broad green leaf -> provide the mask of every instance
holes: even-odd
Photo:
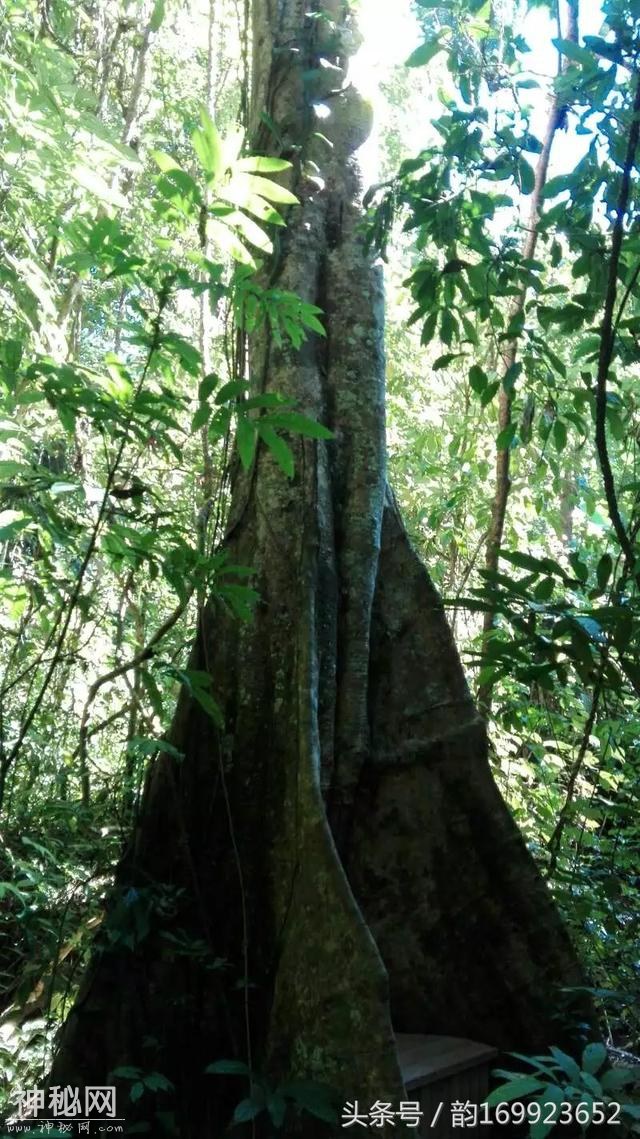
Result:
[[[248,386],[246,381],[235,380],[224,384],[215,397],[215,403],[218,405],[234,400],[246,392]]]
[[[264,1110],[264,1104],[253,1099],[244,1098],[236,1107],[233,1114],[233,1123],[237,1124],[247,1122],[253,1119]]]
[[[488,380],[486,373],[479,365],[473,364],[469,370],[468,375],[470,385],[473,391],[480,395],[485,390]]]
[[[243,208],[247,208],[246,203],[256,196],[278,204],[289,205],[298,205],[298,200],[291,191],[267,178],[252,174],[240,173],[233,176],[229,184],[221,193],[224,198]]]
[[[571,1083],[579,1088],[581,1082],[580,1077],[580,1068],[574,1059],[556,1046],[551,1046],[550,1051],[554,1058],[567,1076]]]
[[[181,168],[177,162],[169,155],[159,150],[153,149],[150,153],[156,163],[162,172],[166,173],[172,170],[181,170]]]
[[[174,1086],[170,1080],[162,1073],[158,1072],[151,1072],[150,1074],[144,1075],[143,1080],[146,1087],[152,1090],[171,1090]]]
[[[602,592],[606,587],[613,569],[613,560],[610,554],[604,553],[600,559],[596,568],[596,576],[599,588]]]
[[[240,159],[236,164],[236,169],[242,171],[261,174],[270,173],[278,173],[291,168],[292,165],[290,161],[272,157],[253,156]]]
[[[551,41],[558,51],[559,51],[568,59],[579,64],[585,64],[592,68],[594,65],[593,57],[589,50],[580,46],[572,41],[564,38],[555,38]]]
[[[585,583],[588,579],[589,573],[587,565],[582,561],[577,553],[573,552],[568,557],[569,562],[577,578],[581,583]]]
[[[544,1107],[546,1103],[554,1104],[558,1109],[557,1118],[561,1107],[565,1100],[565,1090],[554,1083],[550,1083],[545,1086],[536,1100],[540,1104],[542,1109],[540,1119],[535,1123],[531,1124],[529,1132],[529,1139],[544,1139],[554,1130],[556,1123],[552,1121],[545,1123],[545,1117],[550,1116],[552,1112],[545,1112]]]
[[[560,564],[550,557],[543,557],[539,558],[519,551],[513,551],[501,550],[500,554],[500,558],[507,561],[516,566],[535,573],[556,576],[564,580],[566,575]]]
[[[155,0],[155,2],[151,16],[149,25],[152,32],[157,32],[160,28],[163,22],[165,15],[165,0]]]
[[[198,398],[200,402],[204,402],[212,394],[219,382],[219,376],[214,373],[209,373],[200,383],[198,389]]]
[[[127,209],[127,200],[121,192],[111,185],[98,173],[81,164],[77,164],[69,169],[69,177],[83,189],[94,195],[101,202],[123,209]]]
[[[164,716],[164,707],[162,695],[153,675],[146,669],[140,670],[140,677],[152,707],[158,717]]]
[[[250,1070],[248,1066],[245,1062],[236,1060],[218,1060],[208,1065],[205,1069],[205,1073],[212,1074],[221,1074],[250,1075]]]
[[[508,450],[513,442],[517,432],[517,424],[511,423],[498,434],[496,441],[496,448],[500,451]]]
[[[191,431],[194,432],[205,425],[207,423],[211,413],[211,409],[207,403],[203,403],[197,409],[192,419],[191,426]]]
[[[549,577],[548,578],[544,578],[539,582],[534,591],[535,598],[539,601],[548,601],[552,596],[554,591],[555,585],[553,578]]]
[[[11,478],[18,475],[29,476],[33,473],[31,467],[23,463],[13,460],[2,460],[0,463],[0,480]]]
[[[523,1098],[541,1090],[544,1085],[539,1079],[531,1076],[522,1076],[512,1080],[491,1092],[486,1098],[484,1102],[491,1106],[495,1106],[502,1103],[506,1103]]]
[[[195,700],[211,718],[217,727],[223,727],[224,721],[220,707],[211,694],[201,688],[193,687],[192,694]]]
[[[553,438],[556,449],[560,452],[563,451],[566,446],[567,440],[567,428],[565,422],[556,417],[553,427]]]
[[[280,1129],[282,1127],[286,1113],[287,1105],[285,1098],[276,1091],[267,1097],[267,1110],[273,1124],[276,1129]]]
[[[606,1093],[616,1092],[624,1088],[632,1086],[637,1079],[637,1068],[630,1068],[616,1067],[609,1070],[602,1075],[600,1082],[603,1089]]]
[[[214,181],[220,177],[224,168],[224,154],[222,141],[215,124],[204,107],[200,113],[201,126],[192,133],[192,144],[202,167],[209,180]]]
[[[288,478],[292,478],[294,474],[294,457],[290,447],[276,432],[268,423],[258,422],[258,430],[261,437],[269,449],[280,467]]]
[[[496,382],[489,383],[481,393],[480,400],[482,407],[486,407],[489,402],[494,398],[498,391],[500,386],[500,381],[494,381]]]
[[[240,211],[236,210],[229,215],[227,221],[229,225],[233,225],[239,232],[244,240],[255,246],[265,253],[270,254],[273,247],[271,239],[268,236],[255,222]]]
[[[523,194],[528,195],[532,193],[535,185],[535,178],[533,170],[529,163],[521,156],[518,165],[518,175],[520,184],[520,188]]]
[[[12,510],[5,510],[0,512],[0,542],[5,542],[14,540],[20,532],[33,524],[33,519],[21,512]]]
[[[245,470],[249,470],[253,461],[256,446],[257,436],[257,427],[254,421],[243,416],[239,416],[237,420],[236,433],[236,442],[241,463]]]
[[[49,491],[52,495],[57,496],[72,493],[81,489],[79,485],[75,483],[65,482],[60,481],[54,483],[49,487]]]
[[[440,35],[435,36],[435,37],[428,39],[416,49],[412,53],[406,61],[405,67],[418,67],[427,65],[443,48],[444,45],[440,42]]]

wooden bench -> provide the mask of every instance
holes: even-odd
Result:
[[[493,1047],[463,1039],[445,1036],[413,1034],[396,1034],[396,1041],[403,1081],[410,1099],[419,1101],[421,1110],[424,1114],[416,1135],[439,1139],[450,1139],[468,1132],[469,1128],[452,1127],[451,1104],[455,1102],[480,1104],[488,1094],[490,1066],[499,1052]],[[440,1104],[443,1105],[438,1115],[436,1125],[431,1127]],[[486,1126],[476,1132],[481,1135],[488,1131]]]

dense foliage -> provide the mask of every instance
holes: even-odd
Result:
[[[247,338],[262,321],[294,345],[323,333],[320,310],[257,280],[256,265],[278,255],[279,236],[296,201],[277,178],[290,161],[255,157],[247,136],[247,17],[231,4],[119,3],[11,0],[1,19],[0,298],[0,630],[3,664],[0,693],[0,993],[0,1098],[37,1079],[54,1031],[74,992],[107,883],[136,811],[146,763],[162,744],[178,685],[185,682],[212,717],[220,717],[208,675],[189,669],[188,652],[200,605],[214,591],[242,621],[252,619],[251,567],[228,567],[220,550],[232,463],[250,468],[256,446],[267,445],[289,478],[295,476],[288,433],[325,437],[327,430],[273,395],[247,398]],[[541,78],[522,12],[477,1],[450,0],[417,8],[424,39],[403,69],[387,69],[384,105],[389,179],[367,193],[367,240],[388,261],[389,439],[394,482],[414,537],[443,595],[491,726],[496,772],[517,820],[546,872],[592,977],[610,1041],[623,1050],[640,1051],[637,961],[640,829],[638,822],[638,488],[638,133],[640,26],[630,3],[606,0],[599,35],[581,36],[576,4],[559,38],[542,10],[533,13],[558,52],[558,76]],[[417,129],[397,109],[415,74],[422,85],[420,153],[412,155]],[[551,94],[546,135],[543,128],[546,86]]]

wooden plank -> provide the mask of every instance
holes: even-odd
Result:
[[[499,1054],[492,1046],[454,1037],[417,1034],[396,1034],[396,1042],[403,1081],[407,1090],[427,1085],[469,1068],[486,1065]]]

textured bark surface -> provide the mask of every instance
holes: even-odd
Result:
[[[242,626],[211,606],[204,617],[191,666],[209,671],[227,718],[223,734],[183,692],[170,738],[185,759],[159,756],[149,773],[139,825],[121,871],[106,929],[65,1030],[52,1078],[57,1084],[107,1083],[109,1070],[126,1063],[165,1073],[176,1087],[164,1106],[175,1110],[179,1136],[221,1135],[242,1083],[203,1074],[206,1064],[221,1058],[249,1059],[257,1072],[322,1080],[364,1103],[403,1098],[391,1028],[465,1035],[503,1046],[537,1049],[558,1039],[554,985],[580,982],[578,967],[547,893],[492,780],[483,725],[475,712],[437,593],[408,541],[386,482],[384,446],[384,370],[381,278],[368,261],[359,239],[358,174],[351,155],[366,135],[367,110],[354,92],[323,93],[333,112],[320,126],[333,145],[312,138],[311,110],[302,77],[325,55],[340,67],[349,30],[340,4],[331,5],[343,42],[330,44],[325,24],[307,17],[308,3],[255,1],[254,114],[265,106],[287,140],[303,147],[295,187],[302,204],[290,213],[277,284],[325,308],[327,338],[314,337],[299,351],[265,340],[253,347],[252,373],[260,390],[282,392],[335,431],[330,444],[295,439],[296,477],[288,481],[263,448],[250,475],[237,475],[226,543],[233,563],[253,566],[260,600],[254,622]],[[144,1096],[136,1110],[148,1120],[163,1103]],[[307,176],[309,158],[320,167],[323,185]],[[130,929],[133,948],[122,943],[122,929]]]

